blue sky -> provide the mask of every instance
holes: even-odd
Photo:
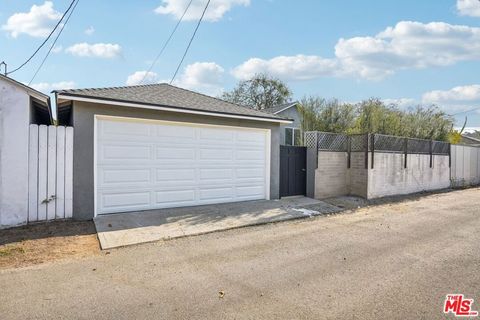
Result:
[[[288,1],[282,0],[211,0],[210,6],[174,85],[214,95],[232,88],[236,82],[259,72],[267,72],[285,81],[293,90],[295,100],[308,94],[354,102],[371,97],[377,97],[406,107],[418,104],[437,104],[449,114],[458,113],[480,106],[480,0],[406,0],[402,1],[354,0]],[[80,0],[75,12],[46,63],[32,83],[34,87],[47,92],[58,88],[116,86],[139,83],[190,0],[102,1]],[[34,1],[0,0],[0,61],[5,61],[11,71],[24,61],[42,41],[67,7],[71,0]],[[193,0],[192,5],[166,50],[144,82],[170,81],[206,1]],[[28,84],[45,53],[46,48],[31,63],[10,76]],[[468,114],[468,127],[480,127],[480,111],[457,114],[457,123],[461,124]]]

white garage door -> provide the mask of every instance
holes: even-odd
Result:
[[[233,127],[209,126],[172,122],[133,120],[98,117],[96,132],[96,214],[102,214],[152,209],[260,199],[268,199],[269,177],[269,131],[258,129],[245,129]]]

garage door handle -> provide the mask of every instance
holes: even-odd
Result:
[[[305,172],[307,170],[304,168],[302,168],[301,171]]]

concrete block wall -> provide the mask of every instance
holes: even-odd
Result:
[[[348,194],[347,177],[347,153],[343,152],[326,152],[322,151],[318,153],[318,166],[315,172],[315,198],[321,199]]]
[[[368,170],[365,166],[365,152],[352,152],[351,154],[350,169],[347,176],[349,189],[349,194],[367,198],[367,194],[368,190],[367,188],[368,176]]]
[[[430,155],[416,154],[407,154],[407,168],[404,168],[404,155],[397,153],[374,153],[374,169],[368,168],[368,191],[367,198],[370,199],[393,195],[409,194],[423,191],[444,189],[450,187],[450,178],[449,157],[441,155],[434,155],[432,169],[430,166]]]
[[[321,199],[345,195],[355,195],[370,199],[393,195],[407,194],[430,190],[437,190],[450,187],[450,169],[448,156],[434,155],[432,169],[430,165],[430,155],[407,154],[407,168],[404,168],[404,154],[396,153],[374,153],[374,169],[371,168],[371,153],[368,154],[368,168],[365,167],[365,152],[351,152],[350,169],[348,167],[348,154],[344,152],[334,152],[318,151],[318,167],[314,172],[314,198]]]

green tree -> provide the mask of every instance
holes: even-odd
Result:
[[[292,93],[286,84],[280,80],[269,76],[265,74],[257,74],[251,80],[240,81],[232,91],[225,92],[219,97],[223,100],[259,110],[273,107],[290,101]]]
[[[328,132],[341,133],[349,131],[352,127],[355,120],[355,108],[353,104],[341,103],[337,99],[327,100],[314,96],[306,97],[301,100],[299,110],[301,117],[301,128],[303,132],[308,131],[324,131]]]
[[[392,104],[387,106],[380,100],[372,97],[371,99],[365,100],[357,104],[357,115],[353,129],[350,131],[353,133],[377,133],[393,135],[403,135],[405,128],[404,113],[398,109],[396,105]]]
[[[368,99],[354,105],[346,103],[341,103],[337,100],[327,100],[317,97],[309,97],[302,100],[300,110],[302,121],[301,126],[303,131],[320,131],[351,134],[360,133],[375,133],[416,138],[450,141],[454,138],[452,127],[455,120],[435,106],[418,106],[404,111],[394,104],[387,105],[379,99],[374,98]]]

